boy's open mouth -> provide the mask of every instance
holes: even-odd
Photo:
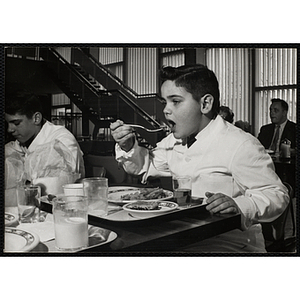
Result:
[[[174,121],[170,120],[167,120],[168,123],[172,132],[174,131],[175,125],[176,125]]]

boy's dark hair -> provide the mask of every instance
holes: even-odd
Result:
[[[33,114],[37,112],[40,112],[43,116],[43,108],[41,103],[39,99],[36,95],[30,94],[32,95],[23,95],[17,94],[19,95],[10,95],[6,96],[5,101],[5,113],[12,115],[18,114],[22,115],[26,115],[27,118],[32,118]]]
[[[191,93],[194,99],[198,101],[206,94],[211,94],[214,98],[213,106],[212,109],[213,117],[218,116],[220,104],[219,100],[220,94],[218,81],[213,71],[209,70],[206,66],[199,64],[191,66],[169,67],[163,67],[160,73],[161,83],[167,80],[175,81],[176,86],[180,86],[185,88],[187,92]]]
[[[220,106],[220,110],[219,113],[224,119],[225,120],[231,123],[233,123],[234,118],[234,114],[232,110],[229,107],[225,106]]]
[[[272,101],[270,102],[275,103],[280,103],[284,111],[285,109],[287,112],[289,107],[287,102],[281,99],[277,98],[274,98],[270,100]]]

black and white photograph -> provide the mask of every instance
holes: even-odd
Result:
[[[299,46],[297,1],[291,0],[280,3],[268,1],[183,1],[100,1],[88,0],[84,2],[58,1],[15,1],[2,4],[0,46],[0,107],[2,115],[1,206],[1,296],[18,298],[71,299],[107,298],[112,299],[224,299],[293,299],[297,295],[299,260],[298,150]]]
[[[5,46],[5,237],[4,253],[66,254],[113,255],[151,255],[262,254],[279,253],[296,254],[296,145],[297,47],[250,45],[244,47],[204,45],[71,45]]]

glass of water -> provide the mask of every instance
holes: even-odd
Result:
[[[18,184],[17,189],[17,200],[19,216],[19,222],[22,223],[34,223],[39,221],[40,213],[40,206],[41,190],[40,186],[28,185]]]
[[[83,193],[85,197],[86,195],[88,202],[88,210],[89,214],[97,216],[103,216],[107,215],[108,211],[108,179],[104,177],[93,177],[89,178],[85,178],[82,180],[83,184]]]

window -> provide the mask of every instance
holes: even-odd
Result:
[[[247,121],[250,123],[251,119],[251,93],[250,80],[251,76],[250,61],[250,50],[241,48],[214,48],[212,49],[207,49],[206,54],[206,62],[209,69],[213,70],[219,82],[220,96],[220,105],[224,105],[230,107],[234,114],[234,122],[238,120]]]
[[[167,66],[178,67],[185,64],[185,60],[184,49],[182,48],[162,48],[160,49],[161,61],[161,66]]]
[[[103,47],[105,48],[99,48],[99,62],[104,65],[114,74],[120,79],[123,80],[123,48],[107,48]]]
[[[255,49],[255,107],[259,108],[255,112],[256,128],[257,135],[261,126],[270,123],[269,110],[272,98],[279,98],[285,100],[289,105],[288,118],[292,121],[296,122],[296,117],[297,109],[296,111],[297,88],[296,81],[297,83],[297,49],[289,48],[269,49]]]
[[[240,120],[251,122],[252,132],[256,137],[261,126],[270,123],[269,114],[269,109],[272,98],[280,98],[288,102],[289,106],[289,111],[288,118],[296,123],[296,105],[297,87],[296,83],[297,75],[297,49],[289,48],[268,49],[232,48],[213,48],[206,51],[206,56],[207,66],[214,71],[219,81],[220,93],[220,101],[221,105],[229,106],[233,111],[235,115],[234,121]],[[253,74],[251,67],[252,63],[254,66]]]
[[[157,57],[157,53],[156,48],[127,48],[127,83],[129,87],[135,91],[138,95],[151,94],[156,93],[157,89],[157,63],[156,65]]]

